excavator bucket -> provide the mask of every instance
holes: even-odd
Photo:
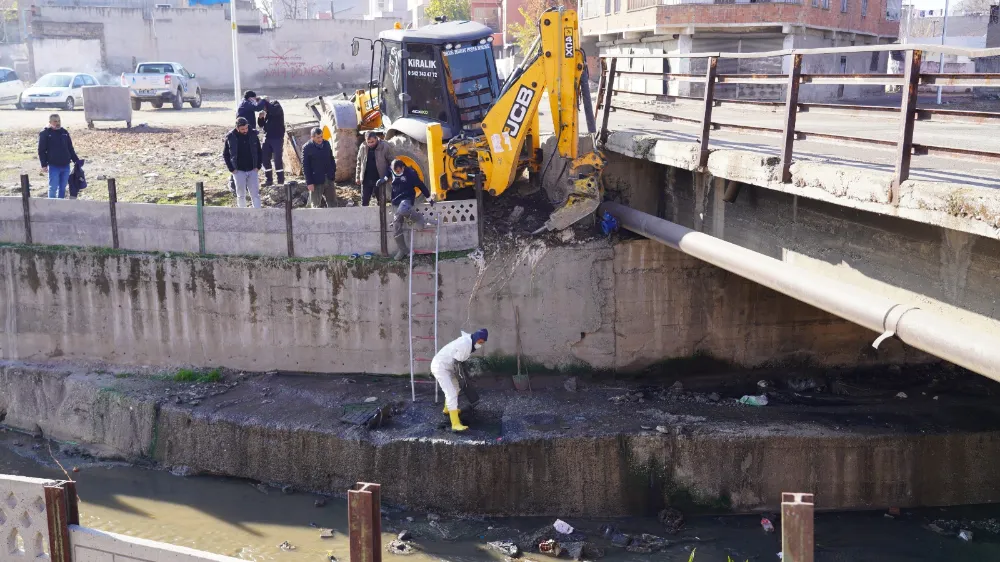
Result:
[[[601,179],[606,160],[602,152],[596,149],[592,152],[586,153],[572,162],[568,180],[570,187],[565,202],[556,209],[550,216],[547,222],[537,232],[562,230],[595,213],[601,201]]]

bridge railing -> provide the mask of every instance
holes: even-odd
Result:
[[[970,49],[933,45],[873,45],[862,46],[738,53],[602,54],[597,110],[602,111],[600,135],[602,142],[607,140],[610,111],[625,111],[650,116],[653,120],[692,124],[699,128],[700,167],[704,168],[708,162],[711,131],[727,131],[772,136],[781,139],[781,181],[791,183],[791,170],[796,140],[818,140],[865,147],[893,150],[894,170],[891,186],[892,203],[898,205],[900,185],[909,179],[912,157],[917,156],[949,157],[1000,164],[1000,152],[953,147],[913,142],[916,121],[955,122],[979,125],[978,134],[993,136],[1000,121],[1000,112],[991,112],[917,108],[918,87],[923,86],[1000,87],[1000,73],[971,73],[965,74],[921,72],[921,64],[927,52],[964,56],[969,58],[1000,57],[1000,49]],[[846,116],[899,116],[899,131],[894,140],[802,130],[796,123],[797,114],[811,111]],[[877,53],[901,51],[903,55],[902,73],[817,74],[803,72],[803,57],[815,55],[847,55],[853,53]],[[800,100],[800,86],[809,85],[869,85],[901,88],[901,100],[898,107],[804,102]],[[783,127],[766,127],[736,122],[725,123],[713,120],[713,108],[725,105],[750,106],[770,106],[774,109],[783,109]],[[619,61],[635,59],[703,59],[707,62],[704,73],[651,72],[617,68]],[[786,73],[732,74],[719,72],[719,62],[728,59],[768,59],[790,57]],[[723,98],[716,95],[717,85],[772,85],[782,89],[784,101],[767,101]],[[622,95],[652,98],[658,101],[696,100],[700,105],[700,116],[695,118],[649,105],[641,107],[622,103]],[[618,79],[628,76],[664,82],[664,93],[648,93],[619,89]],[[704,85],[702,96],[667,94],[666,83],[692,82]]]

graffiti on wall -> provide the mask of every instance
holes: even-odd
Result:
[[[258,60],[265,62],[268,67],[263,71],[264,77],[285,79],[301,77],[314,78],[327,77],[332,75],[335,66],[333,62],[325,64],[308,64],[298,53],[298,48],[290,48],[281,53],[272,49],[268,55],[258,57]]]

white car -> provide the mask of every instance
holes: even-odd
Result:
[[[19,105],[20,101],[20,96],[24,89],[24,85],[14,70],[6,67],[0,67],[0,105]]]
[[[21,108],[31,110],[37,107],[52,107],[70,110],[83,105],[83,86],[97,86],[99,83],[91,74],[58,72],[44,75],[30,87],[24,90],[21,95]]]

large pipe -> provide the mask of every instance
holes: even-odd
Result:
[[[1000,333],[974,329],[906,303],[901,303],[850,284],[830,279],[714,237],[687,228],[613,202],[604,202],[599,210],[613,215],[624,228],[662,243],[680,251],[881,334],[873,343],[876,347],[883,340],[894,335],[906,344],[1000,382]]]

